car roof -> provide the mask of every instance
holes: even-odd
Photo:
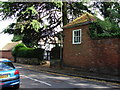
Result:
[[[0,58],[0,62],[11,62],[11,61],[5,58]]]

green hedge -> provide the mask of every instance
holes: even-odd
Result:
[[[22,44],[18,44],[12,51],[12,55],[17,57],[28,58],[37,58],[42,60],[43,58],[43,56],[44,50],[40,48],[35,49],[33,48],[27,48],[24,44],[20,43]]]

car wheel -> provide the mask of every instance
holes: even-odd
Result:
[[[19,89],[19,86],[21,85],[18,84],[13,87],[15,89]]]

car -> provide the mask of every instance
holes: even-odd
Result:
[[[12,61],[9,60],[4,58],[1,58],[0,61],[0,87],[4,88],[8,87],[12,88],[11,87],[15,89],[18,89],[20,85],[20,77],[19,72],[14,66],[12,62]]]

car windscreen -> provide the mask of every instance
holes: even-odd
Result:
[[[6,70],[10,70],[15,69],[15,68],[11,62],[0,62],[0,71]]]

